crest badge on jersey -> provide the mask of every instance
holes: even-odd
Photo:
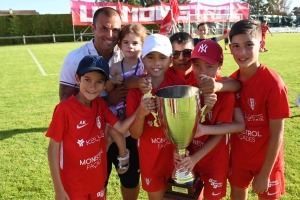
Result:
[[[254,99],[255,98],[249,98],[248,101],[248,103],[252,110],[254,110],[255,104],[256,106],[256,103]]]
[[[96,123],[98,128],[101,129],[101,117],[99,115],[96,119]]]

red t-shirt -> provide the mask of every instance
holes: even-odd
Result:
[[[230,31],[230,29],[225,29],[223,32],[223,34],[229,33]],[[229,38],[228,36],[227,39]]]
[[[112,126],[119,120],[110,110],[102,98],[97,98],[92,101],[92,108],[85,106],[78,101],[75,96],[71,96],[70,98],[58,104],[55,109],[53,115],[52,120],[48,129],[46,136],[60,143],[60,151],[58,156],[60,168],[60,176],[65,190],[69,196],[80,196],[96,192],[100,192],[99,189],[104,188],[104,184],[107,178],[107,167],[105,131],[105,125],[106,123]]]
[[[266,25],[265,25],[261,27],[262,31],[262,35],[263,37],[267,34],[266,33],[269,29],[270,28]]]
[[[171,175],[174,168],[173,151],[174,147],[169,139],[165,135],[162,128],[154,126],[154,118],[152,114],[150,114],[145,117],[144,126],[144,131],[140,138],[138,139],[137,144],[139,155],[140,168],[141,174],[146,177],[157,177],[165,175]],[[139,106],[143,95],[139,89],[130,89],[127,98],[126,115],[129,116],[134,113]],[[174,76],[168,73],[165,73],[164,80],[158,88],[152,89],[151,93],[154,95],[157,90],[167,86],[180,85],[186,85],[185,80],[179,76]]]
[[[232,156],[231,165],[240,167],[246,169],[259,171],[264,161],[270,135],[269,123],[269,119],[280,119],[290,117],[290,110],[287,95],[287,89],[281,77],[273,70],[261,65],[258,69],[256,73],[245,82],[241,81],[242,87],[236,94],[236,99],[239,103],[245,117],[246,128],[245,131],[234,134],[231,135],[231,154]],[[274,165],[274,169],[277,169],[283,166],[284,162],[283,153],[283,143],[280,148],[279,154]],[[231,78],[238,79],[239,69],[231,75]]]
[[[185,78],[186,84],[190,85],[194,82],[197,81],[196,76],[195,78],[194,74],[192,70],[187,78],[181,76],[184,80]],[[180,75],[176,74],[175,68],[171,67],[170,66],[166,72],[167,73],[169,73],[173,76],[178,76]]]
[[[226,172],[228,171],[229,161],[229,136],[225,134],[219,144],[198,162],[195,166],[195,170],[201,173]],[[212,125],[218,123],[216,122],[231,123],[232,121],[233,112],[235,105],[235,98],[233,93],[227,92],[218,92],[217,95],[217,101],[212,109],[205,115],[205,120],[202,124],[208,125]],[[203,146],[210,136],[206,135],[198,138],[194,138],[188,148],[191,154],[193,154],[199,150]],[[201,100],[201,106],[204,106],[202,98]]]

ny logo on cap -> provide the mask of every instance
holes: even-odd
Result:
[[[206,44],[201,44],[199,47],[198,52],[205,52],[205,54],[208,47],[208,45]]]

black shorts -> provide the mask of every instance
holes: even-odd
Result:
[[[136,139],[134,139],[130,136],[126,137],[126,147],[130,152],[129,163],[130,161],[129,168],[124,174],[118,174],[121,184],[126,188],[135,188],[139,183],[140,179],[139,158],[138,152],[136,144]],[[107,186],[109,177],[112,169],[112,163],[114,164],[115,168],[116,169],[117,169],[119,161],[117,159],[119,152],[118,148],[115,142],[113,142],[110,146],[108,151],[107,152],[107,170],[108,178],[105,183],[105,186]]]
[[[229,43],[229,39],[227,38],[224,39],[225,44],[228,44]]]

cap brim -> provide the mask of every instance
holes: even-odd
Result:
[[[142,53],[142,58],[143,58],[148,54],[155,51],[156,52],[158,52],[168,57],[171,56],[172,52],[169,53],[165,53],[167,52],[162,50],[164,49],[158,48],[153,48],[151,49],[150,49],[144,52],[142,52],[143,54]]]
[[[86,68],[80,71],[79,72],[80,75],[83,75],[90,72],[94,71],[98,71],[103,72],[103,73],[108,81],[109,79],[109,78],[107,74],[103,69],[96,67],[90,67]]]
[[[205,61],[210,64],[217,64],[219,61],[206,56],[195,56],[197,57],[193,57],[187,60],[186,63],[194,59],[201,59]]]

